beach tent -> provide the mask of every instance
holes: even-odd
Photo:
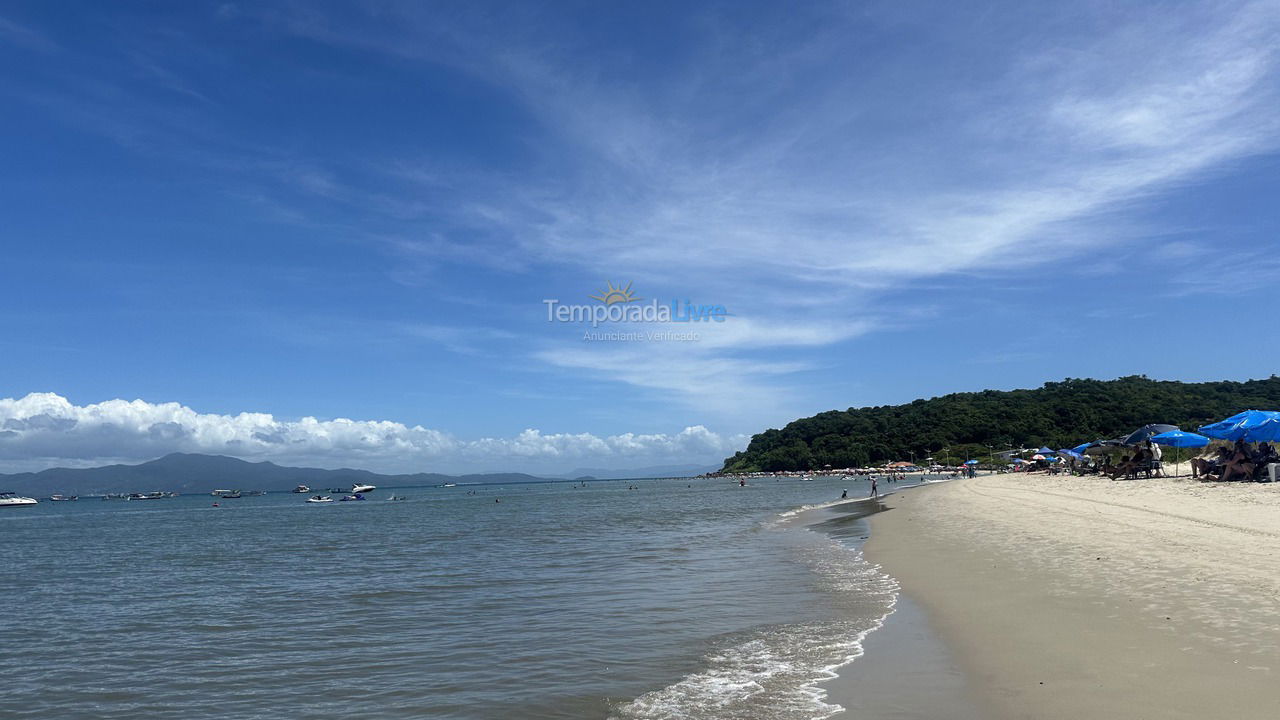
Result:
[[[1181,429],[1173,425],[1163,424],[1148,424],[1136,430],[1124,438],[1121,444],[1128,446],[1133,446],[1141,444],[1155,435],[1163,433],[1179,431]]]
[[[1175,430],[1158,434],[1151,437],[1151,442],[1175,448],[1192,447],[1204,447],[1210,443],[1210,439],[1202,435]],[[1175,475],[1180,474],[1180,457],[1175,454]]]
[[[1218,422],[1203,426],[1199,428],[1199,433],[1208,437],[1216,439],[1234,441],[1242,439],[1249,441],[1245,436],[1249,431],[1262,425],[1269,420],[1280,417],[1280,412],[1271,411],[1247,410]]]
[[[1055,451],[1052,450],[1047,447],[1042,447],[1036,451],[1039,454],[1045,455],[1049,455],[1054,454]]]

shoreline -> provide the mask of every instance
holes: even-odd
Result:
[[[1139,715],[1170,718],[1267,717],[1280,702],[1280,497],[1272,486],[1212,486],[1180,478],[1121,483],[1074,477],[1043,478],[1020,475],[994,475],[912,488],[884,499],[885,510],[870,517],[871,535],[863,547],[864,556],[898,581],[903,594],[924,611],[914,625],[934,628],[978,704],[996,718],[1101,718]],[[861,662],[845,666],[828,686],[834,699],[856,687],[864,671],[856,666],[878,662],[870,651]]]

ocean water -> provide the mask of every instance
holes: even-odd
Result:
[[[837,712],[815,686],[860,653],[862,637],[881,623],[896,598],[896,584],[862,559],[857,544],[866,531],[858,514],[826,512],[817,524],[794,509],[866,494],[863,481],[760,479],[743,488],[722,479],[399,489],[408,501],[390,502],[382,489],[364,503],[303,504],[303,495],[281,494],[218,501],[204,495],[152,501],[82,500],[0,511],[0,605],[4,616],[0,647],[0,717],[13,719],[236,718],[675,719],[822,718]]]

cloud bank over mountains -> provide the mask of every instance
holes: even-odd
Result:
[[[80,406],[55,393],[32,393],[20,398],[0,398],[0,463],[5,471],[35,470],[55,466],[88,466],[106,463],[143,461],[172,452],[222,454],[249,460],[269,460],[287,464],[302,463],[324,467],[351,466],[386,472],[467,472],[487,470],[559,473],[584,464],[620,468],[667,463],[713,464],[745,446],[746,436],[722,436],[698,424],[671,434],[626,433],[602,437],[589,433],[547,433],[529,428],[512,437],[461,439],[442,431],[385,420],[317,419],[280,420],[268,413],[243,412],[235,415],[202,413],[176,402],[160,403],[118,399]]]

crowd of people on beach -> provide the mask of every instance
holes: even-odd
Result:
[[[1188,459],[1192,477],[1202,481],[1221,482],[1235,481],[1272,482],[1275,478],[1273,465],[1280,466],[1280,454],[1272,444],[1260,441],[1254,447],[1240,438],[1233,443],[1216,446],[1203,455]],[[1167,477],[1164,455],[1160,445],[1148,439],[1132,450],[1119,455],[1109,452],[1094,456],[1067,457],[1060,461],[1023,466],[1026,471],[1044,471],[1051,475],[1062,474],[1082,475],[1097,474],[1115,480],[1134,480],[1140,478]]]

